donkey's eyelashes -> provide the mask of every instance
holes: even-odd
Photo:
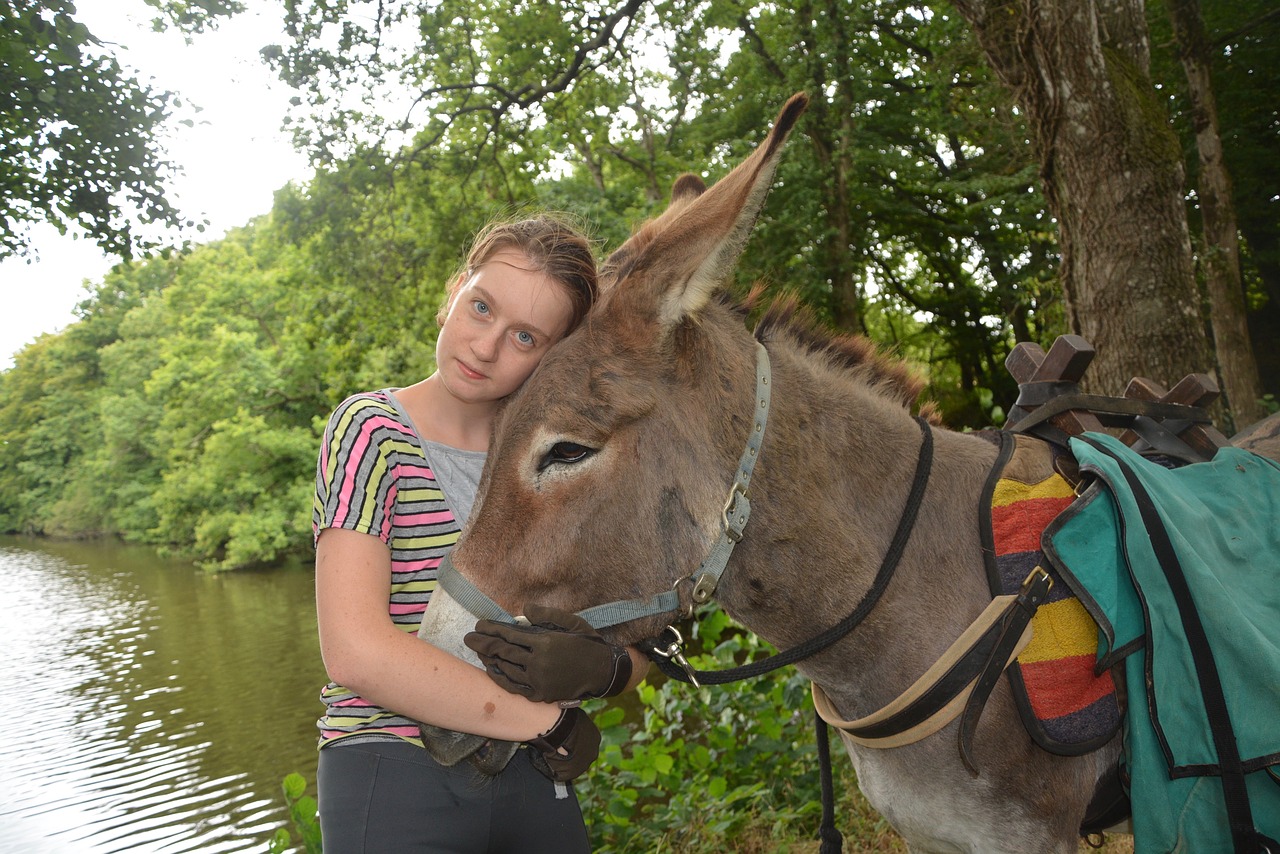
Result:
[[[572,465],[584,461],[595,453],[595,449],[569,441],[562,441],[554,443],[539,463],[538,468],[540,472],[545,470],[549,467],[557,464]]]

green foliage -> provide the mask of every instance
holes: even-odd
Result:
[[[738,849],[735,839],[768,839],[774,842],[815,839],[821,814],[820,792],[808,681],[790,668],[775,675],[698,690],[681,684],[642,683],[636,692],[593,716],[603,735],[601,758],[576,786],[597,852],[659,851],[712,852]],[[692,665],[701,669],[724,669],[771,651],[767,644],[731,625],[723,612],[713,611],[698,624],[704,652],[689,656]],[[838,785],[845,790],[855,785],[849,763],[837,746],[833,756]],[[857,826],[853,832],[874,836],[885,832],[872,821],[871,826]]]
[[[731,286],[739,294],[761,281],[771,295],[790,290],[836,330],[864,334],[921,370],[946,421],[957,428],[998,425],[1017,392],[1003,359],[1018,340],[1046,344],[1066,329],[1055,273],[1057,250],[1023,120],[949,3],[882,0],[828,4],[740,4],[722,0],[516,5],[476,0],[300,0],[287,6],[289,41],[266,52],[282,75],[303,88],[306,114],[294,117],[298,136],[325,165],[312,181],[279,189],[272,212],[214,243],[117,267],[79,308],[79,322],[26,348],[0,382],[0,530],[67,536],[118,535],[225,569],[310,553],[309,502],[315,451],[326,414],[351,392],[413,383],[433,371],[437,307],[473,233],[487,220],[533,207],[579,214],[605,251],[623,242],[634,225],[662,211],[670,181],[688,169],[712,183],[757,144],[784,98],[801,89],[812,96]],[[1242,192],[1247,273],[1257,317],[1275,309],[1274,160],[1275,102],[1262,94],[1280,66],[1262,0],[1232,0],[1205,12],[1230,89],[1219,99]],[[102,57],[66,0],[34,6],[24,0],[6,11],[6,74],[72,74],[76,57]],[[57,113],[19,107],[24,98],[59,110],[75,87],[40,98],[17,84],[0,112],[0,147],[11,137],[31,157]],[[146,0],[162,21],[195,32],[236,10],[231,0]],[[1176,105],[1182,90],[1159,37],[1154,64]],[[30,204],[31,191],[7,187],[4,204]],[[128,114],[92,110],[87,125]],[[145,173],[145,138],[129,149]],[[403,92],[415,92],[414,103],[387,108]]]
[[[229,568],[270,561],[305,548],[309,541],[309,504],[317,440],[312,418],[332,405],[320,394],[307,331],[295,329],[294,319],[308,316],[292,257],[265,222],[185,255],[118,267],[80,308],[82,319],[60,335],[46,337],[20,355],[14,368],[0,377],[0,410],[6,411],[7,454],[0,461],[0,480],[9,490],[0,501],[0,519],[8,529],[72,537],[114,533],[196,559],[210,568]]]
[[[175,26],[186,32],[198,33],[216,27],[220,19],[245,11],[245,4],[239,0],[145,0],[146,4],[156,9],[160,14],[153,22],[153,27],[158,30],[171,26]]]
[[[171,93],[158,91],[134,77],[90,30],[75,18],[76,6],[69,0],[10,0],[0,8],[0,160],[6,166],[0,173],[0,258],[27,252],[31,223],[48,222],[64,234],[70,229],[82,230],[107,252],[124,258],[161,246],[161,239],[144,235],[137,222],[177,227],[183,220],[164,194],[175,167],[163,157],[160,128],[180,100]],[[217,18],[241,10],[240,3],[211,0],[192,2],[149,0],[164,12],[164,19],[187,31],[199,31]]]
[[[315,799],[305,794],[306,781],[299,773],[291,773],[282,781],[282,789],[289,809],[291,825],[306,854],[321,854],[321,833],[317,813],[317,803]],[[288,828],[278,828],[270,841],[268,851],[272,854],[283,854],[294,849],[295,838]]]

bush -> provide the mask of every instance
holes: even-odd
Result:
[[[596,854],[645,851],[720,852],[728,850],[778,850],[781,842],[816,839],[821,816],[820,786],[809,681],[791,667],[756,679],[699,689],[681,684],[654,684],[662,679],[646,681],[634,693],[593,716],[603,735],[601,757],[576,786]],[[773,651],[765,642],[732,626],[726,615],[716,610],[698,624],[703,653],[686,653],[695,669],[726,669]],[[850,764],[837,746],[832,755],[838,793],[855,790]],[[864,806],[871,836],[880,837],[888,826]],[[839,823],[847,826],[847,796],[841,795]]]

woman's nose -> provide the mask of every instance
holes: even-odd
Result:
[[[485,361],[492,361],[496,358],[503,333],[495,328],[485,331],[473,340],[472,349],[476,357]]]

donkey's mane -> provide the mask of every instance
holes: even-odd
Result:
[[[835,333],[819,324],[812,312],[793,294],[786,294],[772,301],[766,308],[753,333],[759,341],[787,340],[803,352],[823,359],[835,367],[855,374],[858,380],[906,408],[915,403],[924,387],[924,381],[904,362],[883,354],[873,342],[863,336]],[[748,307],[759,297],[759,289],[754,289],[748,299]]]

